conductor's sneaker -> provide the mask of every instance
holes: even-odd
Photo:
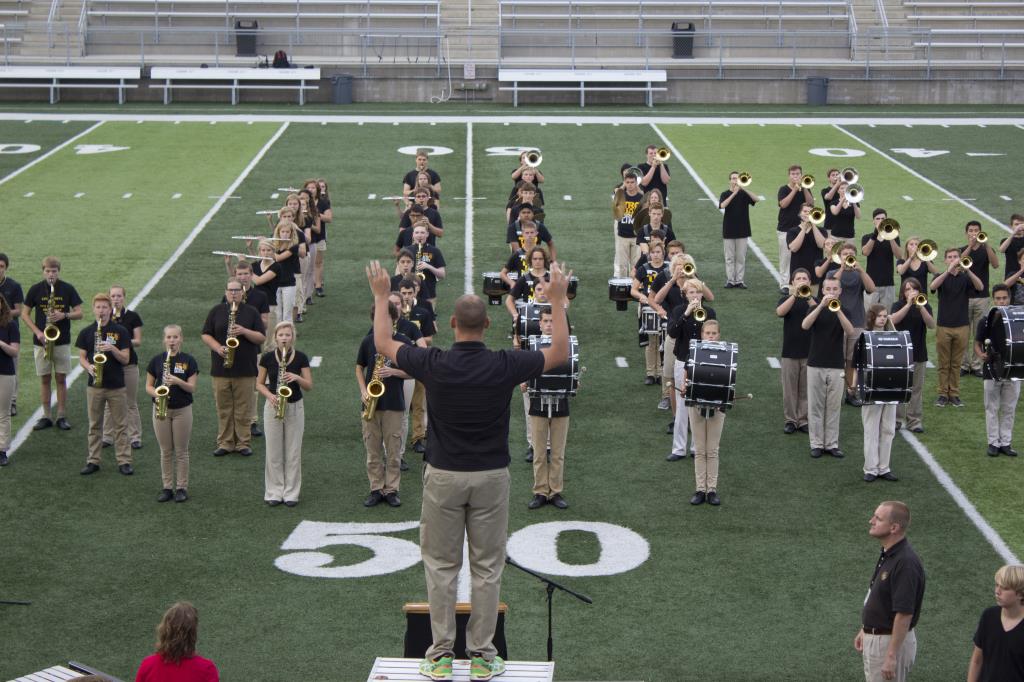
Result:
[[[947,397],[943,395],[937,397],[935,403],[935,407],[945,407],[949,401]]]
[[[684,454],[679,454],[672,452],[666,457],[666,461],[672,462],[680,460],[685,459],[686,455]]]
[[[72,428],[70,424],[65,417],[62,416],[57,418],[55,423],[57,427],[61,430],[66,431]]]
[[[897,476],[890,471],[880,475],[878,478],[891,482],[895,482],[899,480]]]
[[[524,460],[528,463],[532,463],[534,460],[534,454],[533,447],[531,446],[527,449]]]
[[[835,458],[844,458],[845,454],[837,447],[836,448],[828,449],[825,451],[831,456]]]
[[[1003,454],[1007,456],[1014,457],[1018,456],[1018,452],[1009,445],[999,447],[999,451]]]
[[[373,490],[369,495],[364,501],[363,504],[366,507],[372,507],[377,505],[384,500],[384,496],[382,492],[378,490]]]
[[[409,466],[403,457],[400,461],[400,470],[403,471],[408,471],[410,467]]]
[[[189,498],[186,490],[178,488],[175,493],[174,500],[177,503],[181,503],[186,502]]]
[[[100,469],[99,465],[92,463],[87,463],[80,471],[80,475],[90,475],[96,472]]]
[[[448,681],[453,680],[452,663],[452,656],[441,656],[435,660],[427,658],[420,662],[419,669],[420,674],[432,680],[439,681]]]
[[[706,499],[707,495],[704,491],[696,491],[692,498],[690,500],[690,505],[699,505],[704,503]]]
[[[1000,454],[1000,450],[998,446],[992,444],[988,444],[987,451],[988,456],[992,457],[996,457]]]
[[[556,493],[547,502],[559,509],[567,509],[569,505],[565,499],[561,495]]]
[[[796,432],[797,428],[796,424],[792,422],[786,422],[783,429],[784,433],[789,434]]]
[[[119,465],[118,469],[121,474],[127,476],[134,474],[134,470],[131,464],[126,463]]]
[[[53,426],[53,422],[50,418],[46,417],[42,417],[34,424],[33,429],[35,431],[43,430],[49,428]]]
[[[397,507],[401,506],[401,501],[399,495],[395,492],[390,492],[385,495],[385,500],[390,507]]]
[[[535,494],[528,504],[528,509],[537,509],[547,504],[547,498],[544,496],[539,494]]]
[[[824,450],[821,448],[812,448],[810,452],[810,456],[815,459],[820,458],[824,454]]]
[[[955,396],[949,399],[949,403],[951,406],[959,408],[965,406],[959,397]]]
[[[715,506],[721,505],[721,501],[716,491],[712,490],[707,493],[706,498],[708,504]]]
[[[497,675],[501,675],[505,670],[505,665],[500,656],[495,655],[493,659],[489,661],[478,655],[474,655],[471,660],[470,665],[470,681],[486,681]]]
[[[168,489],[163,489],[156,500],[161,503],[169,501],[174,497],[172,490]]]
[[[671,407],[671,403],[669,397],[663,397],[659,402],[657,406],[659,410],[669,410]]]
[[[251,436],[256,437],[262,437],[264,434],[258,423],[252,423],[250,426],[250,432]]]
[[[653,376],[647,375],[649,376],[645,376],[644,383],[646,385],[653,385],[657,382],[655,382],[655,377]]]

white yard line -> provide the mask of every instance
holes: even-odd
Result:
[[[127,306],[130,309],[137,309],[153,289],[163,278],[174,264],[178,262],[187,250],[232,194],[248,176],[273,145],[288,128],[289,123],[283,123],[278,130],[257,153],[245,168],[208,211],[150,279],[141,289]],[[32,428],[36,421],[42,417],[43,411],[41,405],[29,418],[17,433],[8,451],[8,456],[12,455],[25,441],[32,432]],[[67,377],[67,384],[69,388],[83,372],[81,366],[76,366]]]
[[[473,283],[473,250],[474,246],[473,235],[473,133],[472,122],[467,122],[466,134],[465,219],[464,252],[464,294],[472,294],[474,290]]]
[[[90,133],[103,124],[103,119],[92,126],[63,142],[44,154],[34,159],[28,163],[12,172],[0,180],[0,186],[41,162]]]

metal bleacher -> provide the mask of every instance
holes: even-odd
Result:
[[[1021,60],[1024,56],[1024,3],[1017,1],[928,1],[904,0],[907,24],[926,31],[921,39],[915,40],[914,47],[930,59]]]

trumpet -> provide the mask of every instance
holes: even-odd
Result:
[[[366,386],[368,397],[362,416],[365,421],[371,421],[375,414],[378,399],[385,393],[385,386],[380,377],[380,371],[383,367],[385,359],[385,355],[377,354],[370,382]]]
[[[815,180],[813,175],[809,174],[805,174],[800,181],[800,188],[808,190],[813,188],[815,184]]]
[[[855,255],[849,255],[843,260],[843,264],[850,269],[856,268],[858,262]]]
[[[697,322],[701,322],[705,321],[707,317],[707,312],[701,307],[699,306],[693,310],[693,319]]]
[[[668,161],[671,157],[671,153],[669,149],[665,147],[660,147],[662,148],[658,148],[655,154],[655,158],[658,163],[664,163]]]
[[[55,343],[60,338],[60,330],[53,322],[47,322],[44,328],[43,333],[45,341],[45,347],[44,356],[47,362],[52,363],[53,359],[53,351]],[[46,308],[47,319],[56,312],[55,293],[55,288],[54,284],[50,284],[50,293]]]
[[[959,264],[962,269],[967,270],[971,268],[973,264],[973,260],[968,256],[965,256],[960,259]]]
[[[796,298],[810,298],[812,293],[812,289],[810,285],[804,284],[798,287],[795,294]]]
[[[812,225],[819,226],[824,224],[826,215],[824,210],[820,207],[815,207],[810,211],[809,220]]]
[[[102,388],[103,384],[103,372],[107,359],[105,353],[95,350],[92,359],[94,368],[93,387],[98,388]],[[97,321],[97,329],[94,340],[94,349],[98,349],[98,346],[103,342],[105,338],[103,334],[102,329]]]
[[[524,161],[525,165],[532,168],[535,168],[541,165],[543,158],[541,151],[538,149],[533,149],[526,153]]]
[[[167,416],[170,387],[165,384],[162,384],[154,390],[157,396],[155,417],[160,420],[165,420]],[[170,365],[172,354],[169,349],[165,356],[163,367],[162,377],[167,376],[170,372]]]
[[[921,293],[914,297],[914,304],[920,307],[924,307],[928,303],[928,299],[926,295]]]
[[[827,307],[831,312],[836,313],[840,311],[842,306],[840,300],[835,298],[830,300]]]
[[[227,325],[229,331],[225,341],[226,353],[223,362],[223,368],[228,369],[233,366],[235,351],[239,347],[240,343],[237,337],[231,335],[230,331],[231,327],[235,325],[238,304],[232,301],[229,313]]]
[[[696,268],[694,264],[690,262],[685,262],[682,267],[682,272],[685,277],[693,277],[696,272]]]
[[[880,222],[878,229],[879,238],[882,240],[894,240],[899,237],[900,225],[895,219],[887,218]]]
[[[864,190],[860,185],[851,183],[847,188],[844,194],[844,199],[850,204],[858,204],[863,200],[864,194]]]
[[[983,231],[979,231],[979,232],[976,238],[977,243],[981,244],[982,243],[986,243],[988,240],[988,235]]]
[[[916,254],[919,259],[924,262],[929,262],[934,261],[938,254],[937,243],[932,240],[922,240],[917,249]]]
[[[737,183],[740,187],[747,187],[751,184],[752,180],[752,175],[748,172],[745,171],[738,174],[738,178]]]
[[[842,180],[851,185],[857,183],[859,179],[859,175],[856,168],[852,167],[845,167],[840,173]]]

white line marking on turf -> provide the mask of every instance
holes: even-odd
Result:
[[[832,124],[835,128],[904,170],[930,186],[1000,227],[1006,232],[1010,232],[1009,227],[977,207],[967,203],[968,200],[962,199],[926,177],[847,130],[838,124]]]
[[[436,122],[435,121],[431,121],[430,124],[430,126],[436,126]]]
[[[278,199],[280,195],[278,194],[280,193],[275,192],[270,195],[270,199]]]
[[[652,123],[651,126],[664,143],[687,171],[696,183],[704,192],[709,200],[717,202],[718,198],[703,181],[685,158],[664,134],[656,124]],[[748,245],[758,259],[780,284],[784,284],[782,276],[760,248],[753,239],[748,238]]]
[[[1005,201],[1012,201],[1012,198],[1008,196],[1004,195],[1000,195],[1000,198],[1004,200]]]
[[[129,192],[122,195],[122,199],[128,199],[132,197],[132,193],[130,192]]]
[[[781,365],[779,359],[775,357],[767,357],[767,361],[771,369],[781,369]]]
[[[62,124],[66,124],[70,122],[70,120],[66,119],[64,120],[62,120]]]
[[[464,271],[464,295],[473,293],[473,205],[473,123],[468,121],[466,130],[465,202]]]
[[[289,122],[285,122],[260,150],[221,197],[202,218],[177,248],[136,295],[134,299],[128,304],[131,309],[137,309],[153,289],[162,279],[173,265],[177,263],[195,240],[224,204],[228,196],[235,191],[289,126]],[[43,411],[41,405],[18,431],[8,451],[10,457],[25,441],[32,432],[32,428],[37,420],[42,417]],[[67,385],[69,388],[83,371],[81,367],[77,365],[67,377]]]
[[[35,193],[31,191],[26,193],[22,196],[25,198],[31,198]]]
[[[572,196],[567,194],[563,196],[563,200],[567,201],[571,201],[572,200]]]
[[[322,362],[322,356],[314,356],[310,361],[310,367],[315,368],[320,366]]]
[[[939,483],[947,492],[1002,559],[1005,563],[1014,564],[1021,563],[1017,557],[997,532],[985,519],[929,451],[914,434],[903,428],[900,433],[936,478]]]
[[[974,152],[966,152],[966,156],[971,157],[992,157],[1005,156],[1005,153],[996,153]]]
[[[86,195],[85,194],[84,192],[77,192],[79,193],[75,193],[73,198],[77,199],[82,197]]]
[[[628,368],[628,363],[625,357],[617,356],[615,359],[616,365],[621,368]]]
[[[913,199],[911,196],[907,195],[902,195],[902,198],[907,201],[913,201]]]
[[[374,193],[370,193],[367,198],[368,200],[372,200],[376,199],[377,195]]]
[[[0,180],[0,185],[2,185],[30,168],[48,158],[59,151],[75,142],[86,135],[90,133],[104,123],[100,121],[79,134],[72,137],[52,149],[48,152],[34,159],[28,163],[12,172]]]
[[[183,194],[179,193],[174,193],[171,197],[172,200],[176,200],[181,198]]]

